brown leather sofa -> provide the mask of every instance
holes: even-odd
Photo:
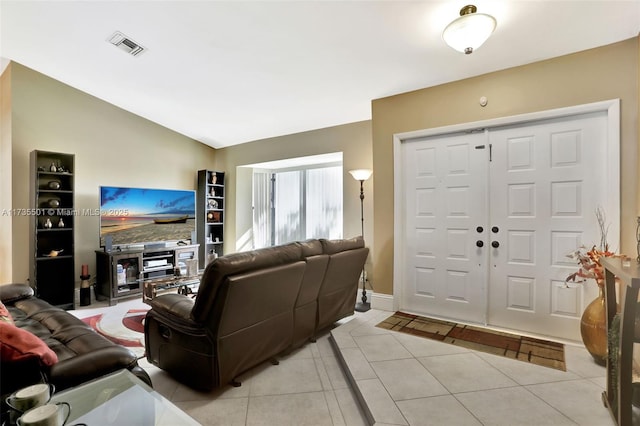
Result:
[[[28,331],[46,344],[57,355],[57,362],[50,366],[43,365],[37,357],[23,357],[16,361],[11,361],[3,358],[0,368],[1,388],[3,396],[26,386],[44,381],[55,385],[56,391],[75,386],[87,381],[121,369],[127,369],[151,386],[150,376],[137,364],[137,356],[128,349],[112,342],[97,333],[89,326],[71,314],[34,296],[32,288],[25,284],[0,284],[0,298],[12,317],[13,324],[20,329]]]
[[[165,294],[153,299],[145,320],[145,341],[148,361],[169,373],[183,383],[196,389],[209,390],[227,383],[238,384],[235,378],[249,369],[303,344],[314,337],[319,330],[354,312],[359,278],[368,254],[362,236],[348,240],[311,240],[223,256],[210,263],[205,270],[196,298],[178,294]]]

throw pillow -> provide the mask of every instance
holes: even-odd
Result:
[[[10,313],[4,304],[0,301],[0,322],[6,322],[4,323],[14,324],[13,318],[12,317]]]
[[[34,357],[38,358],[41,365],[51,366],[57,362],[58,358],[54,351],[49,348],[43,341],[33,334],[6,322],[0,320],[0,358],[2,362],[22,361]]]

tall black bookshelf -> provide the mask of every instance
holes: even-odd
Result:
[[[224,229],[225,189],[225,173],[223,172],[208,170],[198,170],[197,206],[196,210],[197,218],[197,242],[199,245],[199,265],[203,269],[214,256],[223,256],[224,241],[223,243]]]
[[[30,282],[37,296],[56,306],[66,309],[73,309],[75,285],[74,248],[74,177],[75,163],[73,154],[35,150],[31,152],[30,160],[31,176],[31,207],[26,213],[31,217],[30,227],[31,231],[30,251],[31,255],[30,268]]]

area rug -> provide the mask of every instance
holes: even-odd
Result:
[[[82,321],[90,326],[97,332],[111,341],[120,345],[125,346],[132,350],[139,357],[143,357],[145,352],[144,343],[144,319],[146,315],[147,309],[130,309],[125,313],[120,311],[106,312],[83,318]]]
[[[485,328],[467,325],[414,315],[401,312],[397,312],[390,317],[378,324],[377,327],[388,329],[435,340],[472,349],[560,370],[566,371],[564,345],[560,343],[496,331]]]

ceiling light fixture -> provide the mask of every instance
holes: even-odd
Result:
[[[467,5],[460,10],[460,17],[451,22],[444,30],[442,36],[444,40],[449,46],[458,51],[466,54],[470,54],[484,43],[494,31],[497,24],[496,20],[492,15],[477,13],[477,8],[473,5]]]

